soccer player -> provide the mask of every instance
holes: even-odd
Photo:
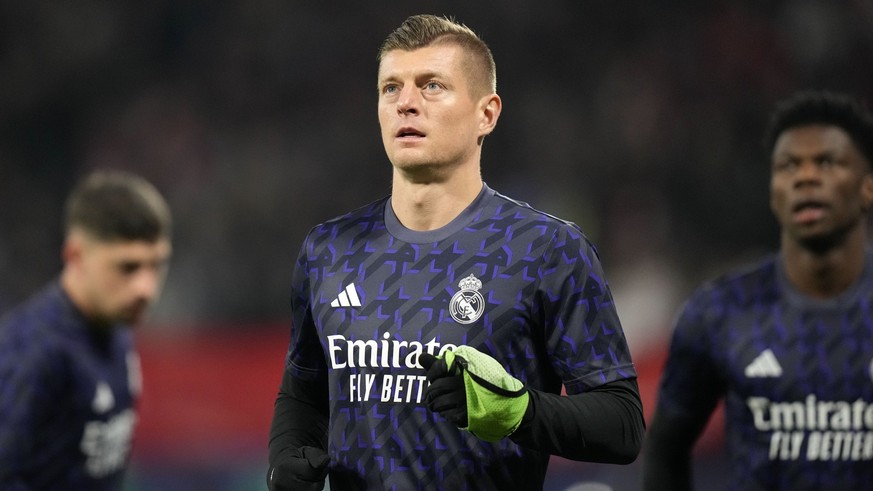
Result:
[[[158,295],[170,254],[170,212],[163,198],[152,185],[136,175],[115,171],[98,171],[88,176],[73,191],[66,202],[65,239],[62,252],[63,266],[60,277],[0,319],[0,489],[7,491],[42,490],[120,490],[136,420],[135,405],[141,388],[139,364],[129,328],[138,322]]]
[[[846,95],[821,91],[799,93],[776,106],[766,139],[771,162],[770,207],[781,228],[779,252],[745,268],[727,274],[699,288],[686,303],[676,325],[644,454],[644,483],[647,490],[680,490],[692,488],[690,451],[719,399],[725,399],[727,446],[731,490],[862,490],[873,486],[873,258],[866,245],[868,211],[873,203],[873,118],[858,101]]]
[[[542,489],[550,454],[594,462],[629,463],[637,457],[645,428],[634,367],[597,252],[577,226],[497,193],[482,181],[479,165],[483,141],[494,129],[503,106],[496,90],[494,61],[488,46],[467,27],[445,17],[411,16],[384,41],[379,52],[378,113],[384,147],[394,170],[391,195],[311,229],[302,246],[292,279],[292,334],[271,428],[268,483],[271,490],[321,489],[328,474],[332,491],[358,489]]]

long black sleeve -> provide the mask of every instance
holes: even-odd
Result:
[[[636,379],[614,381],[583,393],[564,396],[530,389],[530,403],[520,426],[509,438],[522,446],[574,460],[605,463],[626,464],[633,462],[639,454],[645,430],[643,411]]]
[[[322,378],[312,381],[303,380],[292,376],[285,370],[279,392],[275,402],[273,418],[270,431],[269,452],[269,462],[271,467],[275,465],[277,459],[284,451],[305,446],[313,446],[327,451],[328,410],[328,385],[326,380]]]
[[[691,453],[697,439],[702,432],[708,419],[708,412],[697,418],[672,416],[660,407],[653,418],[644,448],[643,465],[643,488],[648,491],[665,490],[688,491],[692,489]]]

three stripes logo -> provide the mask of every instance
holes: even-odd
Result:
[[[783,374],[781,366],[773,353],[771,349],[766,349],[757,356],[745,369],[745,375],[750,378],[779,377]]]
[[[350,283],[339,294],[330,304],[331,307],[361,307],[362,305],[354,284],[355,283]]]
[[[96,386],[95,395],[92,401],[92,410],[98,414],[103,414],[112,409],[115,405],[115,399],[112,391],[109,385],[105,381],[100,381]]]

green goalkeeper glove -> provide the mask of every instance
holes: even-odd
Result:
[[[529,403],[529,395],[523,383],[506,372],[500,363],[490,356],[463,344],[439,358],[423,352],[418,361],[427,371],[427,378],[430,384],[425,390],[425,401],[429,409],[442,415],[461,428],[469,431],[482,440],[493,442],[512,434],[520,425]]]

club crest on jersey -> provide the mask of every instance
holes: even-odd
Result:
[[[452,318],[457,322],[463,324],[469,324],[474,322],[480,318],[484,310],[484,306],[485,302],[483,296],[478,292],[482,287],[482,282],[472,274],[458,282],[460,290],[453,295],[449,305],[449,311]]]

